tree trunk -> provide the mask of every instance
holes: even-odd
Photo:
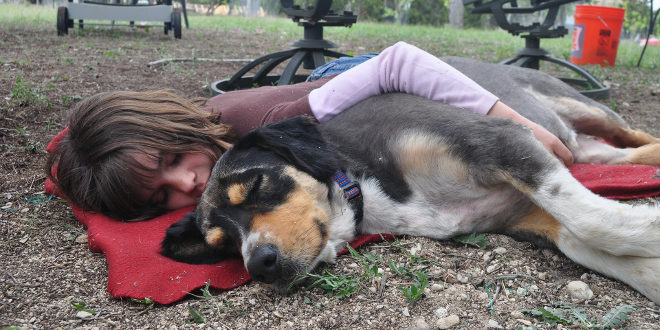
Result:
[[[260,12],[261,2],[260,0],[249,0],[247,1],[246,12],[247,16],[251,17],[255,17],[259,16]]]
[[[449,11],[449,26],[460,29],[462,29],[463,25],[463,19],[464,11],[463,0],[450,0]]]

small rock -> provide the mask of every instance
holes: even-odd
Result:
[[[27,213],[29,210],[29,208],[24,208],[19,212],[23,213]]]
[[[483,257],[482,257],[484,261],[487,261],[492,258],[492,254],[489,250],[489,252],[484,253]]]
[[[435,315],[440,318],[446,317],[448,313],[447,309],[442,307],[440,307],[434,311]]]
[[[431,285],[431,291],[440,291],[444,290],[444,286],[440,284],[436,283],[435,283]]]
[[[88,235],[86,234],[81,234],[75,238],[75,243],[82,244],[87,243],[88,239]]]
[[[522,312],[515,310],[510,313],[511,317],[516,319],[523,318],[524,318],[524,314]]]
[[[440,329],[448,329],[460,323],[460,319],[458,315],[453,314],[447,317],[438,319],[436,323],[436,327]]]
[[[407,317],[411,316],[410,315],[408,307],[404,307],[402,310],[402,314]]]
[[[486,328],[493,329],[502,329],[502,328],[497,321],[496,321],[492,319],[488,320],[486,324]]]
[[[412,327],[416,330],[421,330],[430,329],[430,327],[426,321],[422,317],[418,318],[414,321],[414,326]]]
[[[490,274],[491,273],[495,271],[496,269],[497,271],[498,265],[496,264],[493,264],[489,265],[486,269],[486,273]]]
[[[547,278],[547,273],[545,272],[539,272],[537,275],[540,280],[546,280]]]
[[[623,101],[622,106],[628,108],[631,106],[630,103],[626,102],[624,102]]]
[[[275,310],[272,314],[278,318],[283,318],[283,316],[280,312],[276,311]]]
[[[460,273],[456,275],[456,280],[461,283],[468,283],[469,281],[469,277],[467,275]]]
[[[526,326],[530,326],[533,324],[529,321],[524,319],[517,319],[515,320],[521,323]]]
[[[555,255],[553,251],[547,249],[543,249],[542,251],[542,255],[543,254],[545,258],[549,259],[553,257]]]
[[[487,293],[483,291],[479,291],[477,294],[477,299],[480,301],[489,301],[489,298]]]
[[[421,248],[421,243],[418,243],[418,244],[410,249],[409,252],[411,255],[416,256],[419,250],[420,252]]]
[[[84,320],[89,320],[93,319],[94,315],[93,314],[86,311],[78,311],[76,315],[77,318]]]
[[[502,255],[506,253],[507,252],[506,248],[502,247],[498,247],[493,250],[494,253]]]
[[[567,290],[569,294],[573,299],[582,300],[588,300],[593,297],[593,293],[587,284],[581,281],[570,281],[567,286]]]

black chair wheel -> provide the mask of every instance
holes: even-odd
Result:
[[[174,32],[174,37],[177,39],[181,39],[182,30],[181,19],[181,11],[179,8],[175,8],[172,13],[171,20],[172,28]]]
[[[59,7],[58,6],[57,19],[57,32],[58,36],[60,36],[68,34],[69,22],[68,15],[68,11],[67,7],[63,6]]]

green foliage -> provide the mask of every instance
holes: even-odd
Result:
[[[308,274],[309,277],[317,279],[308,288],[320,287],[323,290],[329,295],[339,298],[350,297],[350,295],[358,290],[360,279],[359,277],[349,276],[340,276],[333,274],[330,270],[326,269],[323,274],[319,275],[315,274]]]
[[[428,276],[425,272],[417,271],[415,274],[414,283],[410,287],[402,286],[398,286],[397,289],[402,292],[404,296],[408,299],[411,304],[415,303],[425,296],[424,291],[428,284]]]
[[[361,254],[347,244],[347,248],[351,257],[362,265],[364,270],[361,274],[356,276],[350,275],[338,275],[327,269],[320,274],[306,274],[296,279],[290,286],[289,289],[296,283],[302,280],[309,279],[314,280],[312,284],[308,285],[307,289],[318,287],[325,291],[328,295],[340,298],[347,297],[358,292],[363,282],[372,282],[376,277],[382,280],[384,275],[382,269],[389,267],[394,273],[394,278],[404,279],[408,283],[412,281],[412,284],[400,285],[396,287],[408,300],[412,305],[425,296],[424,291],[429,283],[427,271],[428,261],[422,257],[415,255],[405,248],[397,239],[389,245],[399,250],[406,258],[406,262],[398,264],[391,260],[386,260],[379,256],[368,252]]]
[[[32,153],[36,153],[41,151],[45,149],[41,142],[37,141],[30,141],[32,142],[28,142],[23,148],[24,151]]]
[[[188,307],[189,313],[193,318],[193,322],[198,324],[205,323],[206,321],[202,314],[198,312],[191,306]]]
[[[82,97],[79,95],[74,95],[72,96],[66,96],[62,97],[62,103],[63,105],[67,105],[78,102],[78,101],[82,100]]]
[[[188,294],[194,297],[202,299],[207,303],[200,306],[203,308],[214,308],[219,313],[231,312],[237,310],[233,305],[233,301],[224,301],[220,299],[216,296],[212,295],[210,291],[210,279],[205,282],[204,287],[200,289],[202,295],[198,295],[188,292]],[[189,313],[193,318],[193,322],[198,323],[204,323],[205,319],[202,313],[197,311],[190,306],[189,307]]]
[[[629,315],[635,308],[629,305],[624,305],[616,307],[609,311],[606,315],[602,317],[601,322],[598,322],[589,318],[585,310],[573,304],[559,302],[555,304],[555,307],[539,307],[535,310],[522,310],[523,313],[526,313],[540,319],[542,323],[553,325],[559,324],[570,325],[576,325],[583,328],[594,329],[603,329],[618,328],[622,327],[629,318]]]
[[[87,305],[83,302],[75,302],[71,301],[71,305],[80,311],[84,311],[89,313],[93,315],[96,315],[96,312],[92,310],[85,308],[85,305]]]
[[[624,30],[629,31],[632,35],[639,33],[645,36],[647,32],[651,16],[650,2],[646,0],[629,0],[621,2],[620,6],[626,10],[625,15],[625,19],[623,25]]]
[[[614,328],[621,327],[629,319],[629,315],[635,308],[630,305],[623,305],[614,308],[603,317],[601,322],[600,327],[605,328]]]
[[[145,305],[149,306],[153,306],[155,302],[148,297],[147,297],[143,299],[138,299],[132,298],[131,301],[136,303]]]
[[[486,236],[482,234],[470,233],[472,234],[458,236],[453,238],[454,241],[468,245],[476,247],[480,249],[484,249],[489,246],[489,242]]]
[[[449,11],[444,0],[418,0],[412,2],[409,14],[409,24],[440,26],[444,26],[449,20]]]

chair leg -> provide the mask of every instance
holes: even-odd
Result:
[[[574,64],[564,60],[545,55],[539,56],[519,55],[499,62],[499,64],[510,65],[535,69],[539,69],[539,61],[546,61],[554,63],[572,70],[585,79],[567,78],[558,78],[565,82],[587,88],[592,88],[587,90],[581,90],[580,93],[591,98],[608,98],[610,94],[610,88],[604,85],[595,78],[595,77],[585,70]]]

